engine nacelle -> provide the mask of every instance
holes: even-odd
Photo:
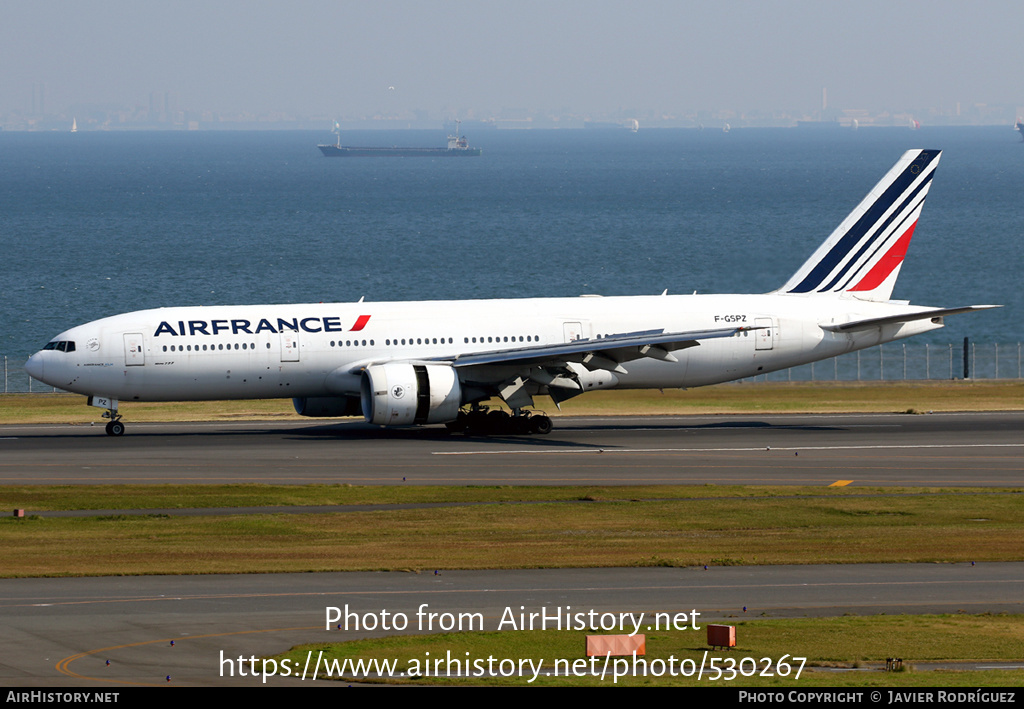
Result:
[[[461,389],[458,377],[454,369],[446,364],[416,364],[404,362],[393,362],[368,367],[362,372],[361,389],[361,401],[363,414],[367,422],[385,426],[399,426],[441,423],[455,420],[461,405]]]
[[[295,410],[299,415],[310,417],[328,417],[357,416],[363,414],[360,405],[360,399],[354,396],[341,396],[339,397],[304,397],[292,399]]]

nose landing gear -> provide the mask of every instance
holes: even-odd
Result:
[[[125,425],[119,420],[121,416],[117,416],[117,418],[108,422],[105,427],[106,434],[109,436],[122,436],[125,431]],[[110,414],[105,413],[104,416],[108,416]]]
[[[101,418],[110,419],[105,427],[105,431],[108,436],[113,436],[118,437],[123,435],[125,431],[125,425],[121,421],[121,416],[118,412],[118,400],[111,398],[90,396],[87,401],[87,405],[106,409]]]

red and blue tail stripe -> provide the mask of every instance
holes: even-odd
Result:
[[[907,152],[780,291],[790,293],[857,292],[874,300],[888,300],[925,200],[940,154],[939,150],[915,150]]]

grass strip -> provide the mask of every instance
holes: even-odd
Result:
[[[765,619],[736,621],[737,649],[708,651],[704,626],[699,630],[645,630],[648,670],[663,669],[661,677],[621,676],[613,683],[624,686],[731,686],[800,689],[811,687],[967,687],[1019,685],[1024,674],[1021,670],[977,671],[937,670],[922,671],[924,662],[1019,661],[1024,637],[1024,617],[1017,615],[987,615],[857,616],[781,620]],[[499,666],[499,661],[529,659],[550,673],[559,658],[569,666],[584,658],[585,634],[604,634],[599,630],[545,630],[525,631],[478,631],[430,635],[410,635],[298,646],[274,658],[278,662],[285,660],[301,670],[309,653],[335,665],[321,665],[321,680],[325,666],[339,670],[343,660],[392,661],[397,670],[419,675],[394,678],[388,682],[443,685],[566,686],[608,686],[612,684],[611,667],[604,681],[597,677],[551,677],[542,672],[532,683],[530,677],[480,678],[452,678],[431,676],[451,657],[471,669]],[[705,654],[725,659],[716,663],[723,671],[717,679],[706,663],[703,678],[667,675],[670,657],[678,670],[700,667]],[[890,656],[904,659],[904,672],[878,671]],[[793,667],[788,677],[777,676],[781,660]],[[483,628],[496,628],[499,618],[484,619]],[[801,665],[794,657],[808,658],[798,680],[795,671]],[[773,676],[762,674],[770,666]],[[600,673],[604,659],[595,666]]]
[[[705,485],[644,486],[395,486],[226,484],[159,485],[128,484],[124,485],[40,485],[0,486],[0,509],[26,509],[29,513],[62,510],[114,510],[189,509],[246,507],[347,505],[380,505],[438,503],[472,503],[592,501],[596,502],[715,498],[889,496],[943,493],[958,494],[993,494],[992,488],[929,488]],[[1024,492],[1022,489],[998,491],[1005,493]]]
[[[1012,380],[980,381],[953,381],[861,382],[804,382],[732,383],[686,390],[598,391],[565,402],[560,412],[544,397],[537,398],[538,407],[555,416],[763,413],[821,413],[1021,410],[1024,406],[1024,381]],[[200,402],[121,402],[120,411],[128,421],[141,422],[259,420],[310,420],[297,416],[289,399]],[[85,397],[69,394],[0,394],[0,424],[53,423],[95,424],[100,421],[100,410],[85,406]]]
[[[1000,491],[967,495],[957,492],[891,497],[826,496],[809,497],[625,500],[524,504],[495,503],[472,506],[336,514],[191,516],[124,516],[77,518],[0,519],[0,576],[106,575],[459,569],[797,564],[816,563],[1019,561],[1024,533],[1024,496]]]

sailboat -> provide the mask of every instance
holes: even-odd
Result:
[[[72,133],[76,133],[78,129],[77,128],[77,123],[76,118],[73,117],[73,121],[72,125],[71,130]]]

